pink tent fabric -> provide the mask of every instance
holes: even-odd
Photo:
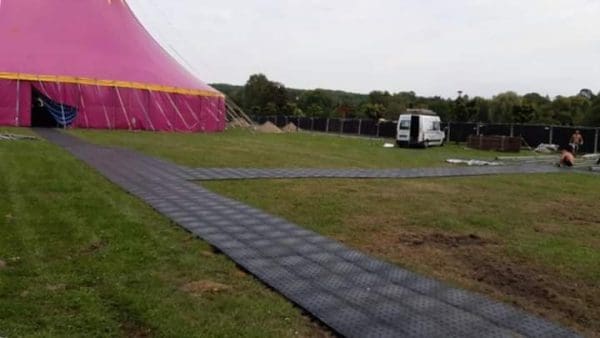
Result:
[[[0,54],[0,125],[30,126],[31,122],[33,88],[54,102],[77,108],[77,115],[72,127],[140,130],[205,132],[220,131],[225,127],[225,104],[223,95],[195,77],[170,56],[146,31],[123,0],[0,0],[0,44],[5,47]]]

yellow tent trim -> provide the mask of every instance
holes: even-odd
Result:
[[[222,93],[215,91],[191,89],[187,89],[175,87],[124,81],[104,80],[80,77],[47,75],[39,75],[16,73],[0,72],[0,79],[9,80],[41,81],[44,82],[54,82],[89,85],[95,85],[109,87],[113,87],[137,89],[187,95],[211,97],[225,97]]]

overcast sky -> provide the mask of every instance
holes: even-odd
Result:
[[[553,96],[575,94],[582,88],[590,88],[595,92],[600,91],[600,0],[310,0],[129,0],[131,7],[150,32],[170,51],[175,50],[205,82],[244,84],[250,74],[262,72],[272,79],[294,88],[327,88],[366,93],[376,89],[395,92],[413,90],[422,95],[455,96],[458,89],[470,94],[489,97],[502,91],[513,90],[523,94],[534,91]]]

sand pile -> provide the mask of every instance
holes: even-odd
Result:
[[[283,133],[284,132],[289,132],[287,133],[294,132],[298,132],[299,130],[299,128],[293,123],[291,122],[282,128]]]
[[[256,130],[256,131],[266,133],[282,133],[282,130],[280,129],[270,121],[268,121],[263,124],[257,127]]]

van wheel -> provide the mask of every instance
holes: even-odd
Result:
[[[425,142],[424,140],[423,147],[423,148],[427,149],[429,146],[429,142],[427,139]]]

